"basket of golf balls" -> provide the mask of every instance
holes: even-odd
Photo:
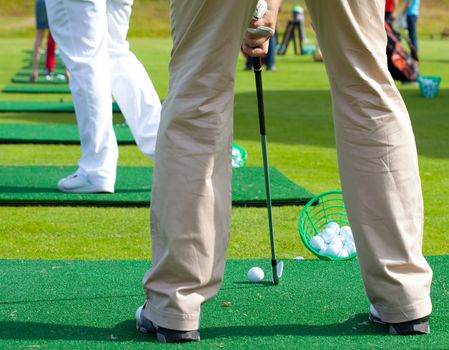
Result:
[[[299,234],[301,239],[307,248],[315,255],[321,259],[326,260],[348,260],[354,258],[357,254],[352,232],[348,220],[341,191],[330,191],[321,194],[311,199],[305,206],[301,212],[298,224]]]

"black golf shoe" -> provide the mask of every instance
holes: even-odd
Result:
[[[417,319],[409,321],[398,323],[389,323],[382,320],[379,314],[372,304],[370,305],[370,309],[368,317],[370,321],[375,323],[387,325],[389,329],[389,333],[393,335],[421,335],[430,333],[429,316],[427,316]]]
[[[144,316],[143,311],[146,305],[141,305],[136,311],[136,327],[140,332],[145,333],[154,333],[158,341],[162,343],[176,343],[187,342],[200,341],[200,335],[198,330],[187,331],[173,330],[161,327],[158,326]]]

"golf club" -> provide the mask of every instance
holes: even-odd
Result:
[[[283,269],[283,263],[282,261],[278,264],[276,260],[275,244],[274,239],[274,231],[272,217],[272,208],[271,193],[269,171],[267,146],[267,142],[265,124],[265,118],[263,96],[261,59],[258,57],[253,57],[253,66],[255,77],[257,97],[258,109],[259,124],[261,140],[263,162],[266,196],[268,215],[268,219],[270,238],[271,254],[272,276],[272,281],[274,285],[278,285],[279,279],[282,275]]]

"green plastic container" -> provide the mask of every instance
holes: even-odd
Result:
[[[299,236],[306,247],[315,255],[319,258],[325,260],[340,261],[353,259],[358,253],[354,253],[344,258],[328,256],[321,254],[312,247],[309,242],[310,238],[324,230],[327,224],[331,222],[335,222],[339,224],[340,227],[345,226],[349,226],[349,223],[346,212],[341,191],[336,190],[322,193],[314,197],[306,204],[301,212],[298,223]]]
[[[419,84],[421,95],[426,98],[434,98],[438,96],[440,81],[441,83],[441,77],[437,76],[418,76],[417,80]]]

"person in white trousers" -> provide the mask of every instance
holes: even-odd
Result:
[[[70,0],[46,0],[47,10],[50,28],[60,49],[62,58],[71,75],[70,84],[79,131],[82,155],[78,163],[78,170],[73,174],[59,181],[58,186],[59,191],[81,193],[114,192],[118,154],[118,148],[112,122],[112,95],[118,104],[135,139],[136,143],[142,152],[152,158],[155,152],[156,138],[160,120],[161,103],[156,91],[144,67],[130,50],[126,38],[128,30],[133,0],[98,0],[92,1]]]

